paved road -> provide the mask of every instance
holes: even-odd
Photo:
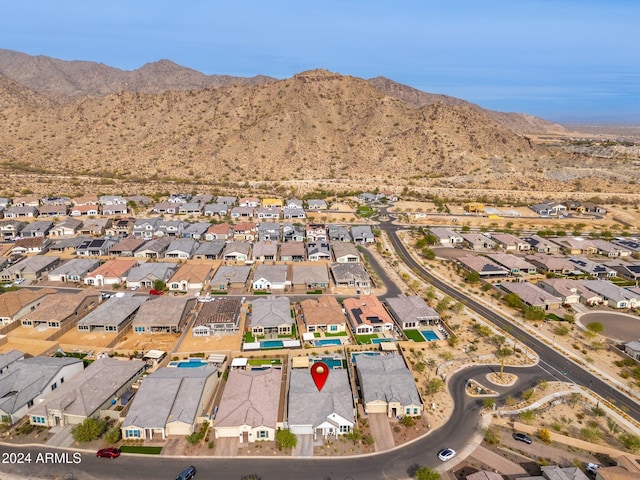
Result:
[[[404,262],[415,272],[438,289],[455,300],[462,302],[469,308],[502,329],[510,332],[514,337],[524,339],[528,347],[534,349],[539,356],[541,365],[545,368],[554,376],[556,380],[569,381],[580,385],[589,387],[600,396],[608,400],[627,413],[636,420],[640,422],[640,405],[623,393],[612,387],[598,377],[585,370],[579,365],[567,359],[565,355],[557,351],[489,308],[431,274],[413,259],[396,234],[397,227],[388,222],[381,222],[379,227],[386,232],[392,244]]]
[[[579,318],[579,322],[586,327],[589,323],[598,322],[602,324],[604,328],[603,335],[608,338],[626,343],[638,339],[640,330],[640,317],[617,312],[601,311],[596,311],[583,314]]]

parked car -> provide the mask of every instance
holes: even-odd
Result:
[[[600,466],[599,464],[592,463],[588,463],[586,467],[586,470],[591,473],[594,474],[598,473],[596,472],[597,470]]]
[[[22,284],[25,280],[24,278],[17,278],[13,283],[16,285]]]
[[[528,444],[532,444],[532,440],[529,436],[524,433],[518,432],[517,432],[512,435],[514,439]]]
[[[165,293],[165,292],[161,290],[151,289],[149,292],[150,295],[158,295],[158,296],[166,294]]]
[[[176,480],[190,480],[194,478],[196,473],[196,468],[193,466],[189,466],[179,474],[176,478]]]
[[[98,450],[96,456],[100,458],[115,458],[119,457],[121,453],[119,449],[117,448],[106,448]]]
[[[438,453],[438,457],[442,462],[447,461],[451,459],[456,455],[456,451],[450,448],[445,448]]]

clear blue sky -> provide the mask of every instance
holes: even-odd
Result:
[[[305,70],[319,68],[363,78],[383,76],[430,93],[440,93],[463,98],[490,109],[528,113],[555,121],[640,122],[640,0],[416,0],[396,1],[362,0],[285,1],[143,0],[75,1],[31,0],[3,2],[0,23],[0,48],[70,60],[89,60],[128,70],[164,58],[208,74],[252,75],[263,74],[283,79]]]

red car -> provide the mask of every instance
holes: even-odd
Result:
[[[150,295],[164,295],[165,293],[165,292],[161,290],[152,289],[149,291]]]
[[[115,458],[119,457],[121,453],[119,448],[106,448],[98,450],[96,456],[102,458]]]

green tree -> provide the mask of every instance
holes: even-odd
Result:
[[[165,282],[160,279],[158,279],[153,282],[153,286],[152,288],[156,290],[163,291],[166,289],[166,285]]]
[[[435,308],[439,313],[441,313],[448,309],[452,298],[448,296],[444,296],[437,304]]]
[[[535,410],[528,409],[519,413],[520,418],[525,424],[530,425],[533,421],[536,415],[536,414]]]
[[[121,439],[121,430],[117,425],[109,430],[105,436],[105,439],[108,444],[114,444],[118,443]]]
[[[505,359],[513,353],[511,349],[507,347],[501,347],[496,350],[495,354],[498,359],[500,359],[500,370],[499,375],[501,379],[503,375]]]
[[[444,382],[439,377],[435,377],[430,380],[427,384],[426,391],[427,395],[432,395],[437,393],[441,391],[444,387]]]
[[[618,438],[625,448],[629,450],[634,453],[640,450],[640,436],[627,433],[622,433]]]
[[[477,284],[480,280],[480,274],[477,272],[473,271],[468,273],[464,276],[465,280],[465,281],[471,284]]]
[[[518,295],[514,293],[508,293],[504,298],[504,302],[505,302],[507,306],[514,308],[521,309],[523,308],[524,304]]]
[[[102,420],[89,417],[81,423],[74,426],[71,431],[72,437],[76,442],[90,442],[99,438],[105,430],[107,424],[106,420]]]
[[[551,435],[549,431],[545,428],[541,428],[537,433],[538,438],[546,444],[550,444],[551,442]]]
[[[436,257],[436,253],[430,248],[423,248],[421,252],[424,257],[428,260],[434,260]]]
[[[359,429],[355,428],[346,434],[345,433],[345,438],[352,441],[354,445],[358,443],[362,438],[362,433]]]
[[[289,430],[283,430],[281,429],[276,432],[276,445],[279,450],[296,448],[297,443],[297,437],[294,433]]]
[[[494,446],[499,445],[500,443],[500,436],[498,432],[497,432],[495,428],[488,427],[483,430],[484,436],[484,441],[488,444]]]
[[[588,324],[587,323],[586,328],[587,330],[594,335],[600,334],[603,332],[604,328],[603,324],[599,322],[592,322]]]
[[[440,480],[441,474],[427,467],[421,467],[415,471],[415,480]]]

